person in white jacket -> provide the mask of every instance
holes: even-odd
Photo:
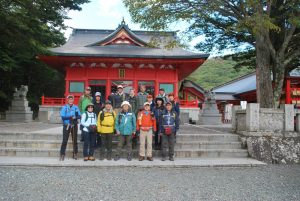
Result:
[[[94,105],[91,103],[89,103],[86,108],[86,112],[83,113],[81,117],[81,124],[83,127],[83,134],[84,142],[83,151],[84,161],[89,161],[87,160],[94,161],[95,161],[95,157],[93,156],[94,152],[96,136],[97,126],[96,128],[97,122],[97,117],[95,113],[93,112],[94,108]]]

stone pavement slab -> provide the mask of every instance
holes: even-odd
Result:
[[[169,167],[178,168],[182,168],[205,167],[244,167],[265,166],[266,164],[257,160],[249,158],[205,158],[201,159],[189,158],[175,158],[175,161],[161,161],[160,158],[154,158],[154,161],[138,161],[136,158],[131,161],[127,161],[126,159],[121,159],[118,161],[111,161],[105,160],[101,161],[97,159],[96,161],[89,161],[85,162],[81,159],[77,160],[66,158],[65,161],[59,161],[58,158],[48,157],[9,157],[3,156],[5,157],[0,157],[0,166],[19,166],[42,167],[152,167],[171,168]]]

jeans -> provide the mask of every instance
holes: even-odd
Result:
[[[83,156],[86,157],[93,156],[94,152],[96,136],[96,133],[94,132],[89,132],[83,131],[84,142],[83,151]]]
[[[73,154],[77,154],[78,152],[77,134],[78,128],[77,124],[73,125],[67,124],[69,125],[63,125],[63,138],[60,153],[61,155],[65,155],[65,153],[69,137],[70,133],[71,133],[73,149]]]

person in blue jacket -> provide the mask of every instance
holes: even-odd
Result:
[[[136,133],[136,117],[134,113],[130,112],[129,113],[130,103],[127,101],[123,101],[121,105],[122,110],[118,114],[115,122],[115,126],[116,134],[119,138],[116,155],[114,159],[116,161],[120,159],[121,149],[123,146],[125,142],[126,144],[127,156],[127,160],[131,162],[132,156],[131,157],[132,147],[132,138]]]
[[[160,124],[160,134],[162,137],[162,161],[166,161],[167,149],[169,149],[169,159],[170,161],[174,161],[174,154],[175,138],[175,134],[179,129],[179,121],[178,114],[173,110],[172,109],[172,103],[167,101],[166,105],[166,109],[162,114],[161,118],[160,119],[161,123]]]
[[[67,104],[61,108],[60,114],[63,122],[63,138],[60,153],[60,160],[63,161],[65,157],[65,153],[67,144],[68,142],[70,132],[72,136],[73,146],[73,157],[76,161],[77,160],[78,148],[77,138],[78,126],[78,119],[82,118],[81,117],[81,114],[79,109],[76,105],[72,104],[74,103],[74,96],[70,94],[67,98],[68,104]]]

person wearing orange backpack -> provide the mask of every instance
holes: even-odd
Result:
[[[152,152],[152,143],[153,133],[156,132],[156,120],[154,115],[150,110],[150,104],[151,103],[147,102],[145,103],[144,104],[144,110],[143,110],[138,113],[137,124],[136,123],[138,132],[140,129],[140,144],[139,161],[143,161],[144,160],[146,155],[145,152],[145,145],[147,140],[147,160],[152,161],[153,161]]]

